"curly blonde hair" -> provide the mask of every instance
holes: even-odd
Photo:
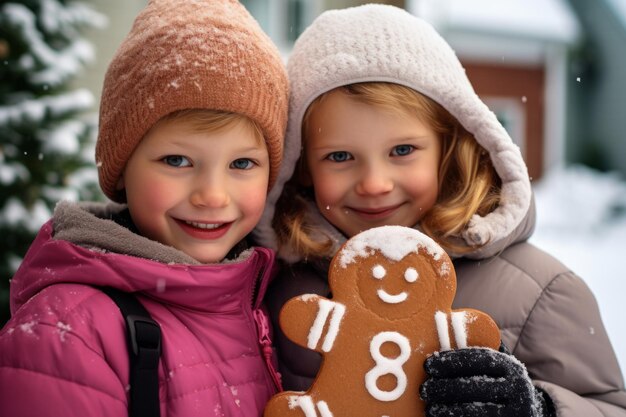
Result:
[[[453,116],[439,104],[410,88],[397,84],[382,82],[369,82],[343,86],[319,96],[307,109],[302,121],[302,137],[304,143],[311,114],[330,92],[339,91],[362,103],[415,116],[430,126],[441,139],[442,149],[438,175],[439,181],[437,202],[420,220],[421,229],[436,241],[446,250],[461,254],[474,250],[459,241],[461,233],[475,214],[483,216],[495,209],[499,202],[501,182],[487,153]],[[277,203],[277,214],[274,219],[273,225],[278,237],[279,247],[287,247],[304,258],[332,256],[333,242],[328,238],[320,237],[320,232],[306,214],[306,201],[314,199],[313,187],[305,187],[301,181],[306,170],[305,158],[301,157],[293,177],[285,186],[285,190]]]

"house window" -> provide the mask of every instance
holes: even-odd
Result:
[[[270,10],[269,6],[270,0],[241,0],[241,2],[244,6],[254,17],[259,23],[262,28],[269,34],[270,16]]]
[[[482,99],[488,107],[493,111],[500,122],[510,135],[514,143],[518,145],[523,155],[526,155],[525,137],[526,137],[525,127],[526,121],[526,113],[524,105],[527,99],[523,96],[521,100],[516,97],[500,97],[486,96]]]
[[[475,62],[465,60],[463,64],[467,75],[477,93],[497,116],[507,130],[514,141],[521,149],[531,177],[537,179],[541,177],[544,168],[543,163],[545,143],[544,138],[544,110],[545,76],[543,67],[518,66]]]
[[[293,43],[304,30],[323,9],[324,0],[242,0],[242,3],[247,9],[257,20],[263,29],[281,49],[289,49]]]
[[[297,38],[304,30],[308,24],[307,13],[307,8],[304,0],[287,0],[287,20],[288,24],[286,38],[289,43],[294,43]]]

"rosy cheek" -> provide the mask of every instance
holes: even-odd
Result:
[[[166,205],[167,201],[171,199],[171,194],[164,192],[166,190],[154,190],[147,192],[147,195],[145,196],[146,200],[150,202],[152,206],[157,206]]]
[[[315,199],[316,203],[323,215],[325,215],[328,210],[337,203],[337,199],[330,190],[324,188],[324,187],[315,188]]]
[[[172,190],[177,189],[170,184],[166,181],[149,180],[142,187],[142,192],[144,193],[144,197],[149,199],[152,201],[159,201],[163,199],[167,196],[172,194]]]
[[[438,193],[438,185],[436,176],[431,176],[428,178],[421,177],[420,181],[415,181],[412,185],[412,190],[410,193],[415,197],[419,204],[425,206],[425,208],[429,208],[434,204],[437,199]]]
[[[153,179],[144,181],[138,184],[133,188],[130,199],[134,200],[135,204],[137,205],[154,208],[166,206],[168,201],[171,201],[174,194],[173,191],[181,187],[176,187],[163,181]]]
[[[346,188],[342,184],[342,179],[336,175],[319,175],[314,178],[313,186],[315,194],[316,200],[321,203],[328,204],[335,202],[335,201],[341,193],[342,188]]]
[[[252,217],[259,218],[263,212],[266,200],[267,195],[265,189],[260,187],[254,189],[254,191],[250,192],[245,199],[245,211],[247,215]]]
[[[432,189],[432,187],[437,185],[437,174],[436,170],[428,169],[423,169],[419,172],[414,174],[409,177],[414,178],[414,180],[410,182],[414,191],[418,191],[423,192]]]

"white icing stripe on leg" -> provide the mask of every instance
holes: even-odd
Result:
[[[450,350],[451,348],[448,326],[447,315],[441,311],[437,311],[435,314],[435,318],[436,326],[439,338],[440,346],[442,351]]]
[[[320,401],[315,404],[314,403],[311,396],[307,395],[301,395],[299,396],[289,396],[288,403],[289,409],[294,409],[298,406],[304,413],[305,417],[318,417],[317,411],[319,409],[319,417],[333,417],[333,415],[325,401]],[[316,411],[316,404],[318,406]]]
[[[451,312],[451,322],[455,337],[457,348],[466,348],[467,346],[466,312],[462,311],[463,312]]]
[[[317,417],[317,413],[315,409],[315,406],[311,397],[307,395],[303,395],[298,398],[297,402],[297,406],[302,409],[306,417]]]
[[[322,333],[324,325],[332,308],[334,303],[332,301],[321,299],[323,300],[319,300],[319,309],[316,317],[308,335],[307,346],[310,349],[315,349],[318,343]]]
[[[339,327],[342,319],[345,312],[345,306],[339,303],[334,303],[334,308],[333,308],[328,330],[326,337],[322,346],[322,350],[325,352],[329,352],[331,350],[339,330]]]
[[[320,413],[320,417],[333,417],[333,415],[325,401],[321,401],[317,402],[317,407]]]

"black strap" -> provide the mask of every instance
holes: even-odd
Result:
[[[161,330],[157,322],[152,319],[150,315],[140,302],[131,294],[109,287],[101,288],[117,305],[125,318],[126,324],[128,348],[130,361],[130,390],[129,417],[160,417],[158,367],[161,350]]]

